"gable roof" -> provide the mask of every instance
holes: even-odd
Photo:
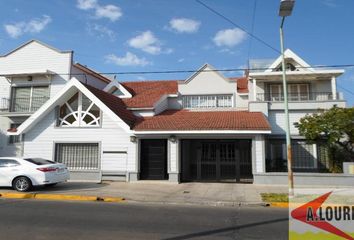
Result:
[[[51,46],[36,39],[31,39],[33,40],[30,40],[21,45],[7,53],[3,55],[0,55],[0,57],[5,57],[11,54],[28,45],[35,42],[45,47],[55,51],[59,53],[73,53],[73,51],[71,50],[64,51],[58,50],[58,49]]]
[[[138,121],[134,128],[135,131],[184,131],[217,130],[240,131],[265,131],[270,132],[271,127],[263,113],[258,112],[236,111],[206,111],[202,112],[198,111],[180,110],[167,110],[156,116],[143,118]]]
[[[150,81],[130,82],[126,82],[120,83],[132,94],[132,98],[126,98],[122,99],[128,108],[153,108],[155,103],[159,100],[165,95],[174,94],[178,94],[178,88],[176,80],[170,80],[166,81]]]
[[[228,81],[228,79],[226,78],[218,71],[211,65],[207,63],[206,63],[183,82],[181,82],[182,84],[185,83],[185,84],[193,80],[193,79],[207,68],[210,68],[211,71],[216,73],[218,75],[223,79],[226,81]]]
[[[72,78],[55,96],[51,98],[45,103],[33,114],[21,124],[18,128],[16,132],[12,131],[8,132],[8,135],[19,135],[28,131],[34,126],[45,116],[57,106],[61,102],[63,97],[68,97],[72,95],[77,91],[80,91],[87,97],[100,109],[104,112],[110,117],[121,127],[129,133],[131,128],[134,125],[135,117],[130,111],[126,110],[123,102],[118,98],[103,91],[88,85],[84,85],[75,78]]]
[[[90,68],[79,63],[75,63],[74,65],[73,63],[73,66],[82,71],[106,83],[110,83],[111,81],[111,80],[104,76],[98,73]]]
[[[286,49],[284,52],[285,59],[292,59],[303,67],[308,68],[306,69],[312,70],[311,66],[296,54],[291,50],[290,49]],[[282,56],[280,55],[269,67],[266,71],[266,72],[270,72],[272,71],[279,66],[282,62]]]

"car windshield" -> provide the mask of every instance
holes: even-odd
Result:
[[[56,162],[54,162],[50,160],[39,158],[28,158],[24,159],[24,160],[32,163],[38,165],[54,164]]]

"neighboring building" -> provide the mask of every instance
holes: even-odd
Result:
[[[71,69],[71,80],[63,84],[41,107],[19,126],[14,126],[8,132],[11,138],[20,138],[22,146],[22,155],[43,157],[66,163],[70,169],[74,179],[93,180],[105,179],[135,181],[142,179],[168,180],[173,182],[194,181],[229,181],[263,183],[270,184],[279,183],[283,184],[287,182],[284,128],[283,98],[281,83],[280,56],[266,70],[250,72],[248,77],[227,78],[206,64],[190,77],[184,80],[125,82],[111,81],[81,65],[74,65],[69,61],[67,69]],[[318,108],[327,109],[335,105],[345,108],[345,102],[342,97],[336,90],[336,78],[344,72],[343,70],[314,69],[290,50],[285,51],[287,66],[287,75],[289,82],[289,102],[291,126],[308,113],[316,112]],[[297,180],[304,183],[329,182],[328,174],[318,174],[329,167],[326,151],[321,145],[307,143],[299,136],[296,128],[292,127],[294,166]],[[346,182],[348,175],[336,175],[339,182]],[[77,75],[76,71],[83,71],[95,79]],[[58,72],[48,67],[40,66],[52,72]]]

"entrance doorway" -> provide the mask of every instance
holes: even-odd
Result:
[[[208,181],[241,182],[253,182],[251,152],[251,140],[196,140],[182,140],[181,154],[182,158],[182,181]]]
[[[140,164],[140,180],[168,180],[167,167],[167,139],[143,139],[141,141]]]

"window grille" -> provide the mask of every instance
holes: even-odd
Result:
[[[57,143],[55,147],[55,161],[57,162],[66,164],[67,167],[72,170],[95,170],[99,169],[99,143]]]

